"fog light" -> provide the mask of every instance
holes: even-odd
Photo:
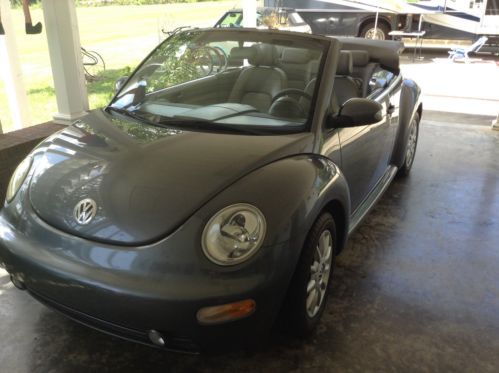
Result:
[[[250,299],[223,305],[201,308],[197,313],[197,319],[200,324],[217,324],[237,320],[249,316],[254,313],[256,306],[255,300]]]
[[[152,343],[158,346],[163,347],[165,344],[165,340],[163,336],[158,331],[154,330],[151,330],[148,332],[148,336]]]

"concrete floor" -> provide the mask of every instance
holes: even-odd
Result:
[[[493,131],[487,126],[453,124],[464,123],[461,116],[453,116],[445,123],[433,120],[423,121],[419,146],[413,172],[408,179],[395,181],[374,210],[350,239],[348,246],[340,256],[331,295],[321,326],[315,335],[307,341],[289,340],[277,335],[262,352],[236,352],[225,356],[192,356],[167,353],[113,338],[81,326],[40,305],[26,294],[12,287],[5,272],[0,272],[0,372],[122,372],[126,371],[203,372],[300,372],[304,371],[377,372],[499,372],[499,131]]]
[[[451,62],[448,58],[447,50],[424,51],[422,60],[413,60],[412,50],[408,49],[401,58],[401,69],[404,77],[414,79],[422,89],[423,99],[426,110],[435,110],[449,112],[496,116],[499,108],[499,58],[488,55],[474,55],[469,64],[462,61]]]

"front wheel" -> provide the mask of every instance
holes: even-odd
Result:
[[[419,129],[419,122],[420,120],[418,112],[417,114],[416,112],[410,124],[408,141],[407,143],[405,156],[404,161],[402,166],[399,170],[398,174],[403,177],[409,174],[413,164],[416,152],[417,145],[418,141]]]
[[[325,307],[329,291],[330,280],[332,275],[335,261],[336,237],[336,229],[333,217],[328,213],[323,213],[316,221],[308,235],[303,248],[301,256],[291,283],[283,309],[283,320],[286,331],[298,336],[305,336],[313,332],[319,322]]]
[[[369,23],[363,27],[360,33],[360,37],[366,38],[367,39],[384,40],[388,39],[389,28],[384,24],[379,22],[376,26],[375,22],[371,22]]]

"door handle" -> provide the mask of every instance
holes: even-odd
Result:
[[[387,115],[389,115],[393,114],[395,110],[395,106],[391,104],[390,104],[387,109]]]

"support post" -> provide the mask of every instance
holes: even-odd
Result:
[[[13,125],[11,129],[16,130],[31,125],[30,121],[28,101],[23,81],[21,66],[18,51],[17,45],[14,34],[14,29],[12,21],[12,15],[9,0],[0,0],[0,12],[2,21],[5,31],[5,35],[0,35],[0,73],[4,82],[7,97]],[[0,133],[2,132],[0,127]]]
[[[42,0],[45,28],[47,37],[58,110],[54,117],[55,123],[67,124],[84,115],[89,107],[81,54],[79,34],[75,4],[74,0]]]
[[[254,28],[257,26],[256,19],[257,15],[257,11],[256,0],[243,0],[243,26],[249,28]]]
[[[490,127],[494,130],[498,130],[499,132],[499,112],[498,115],[497,115],[495,120],[492,122],[492,126]]]

